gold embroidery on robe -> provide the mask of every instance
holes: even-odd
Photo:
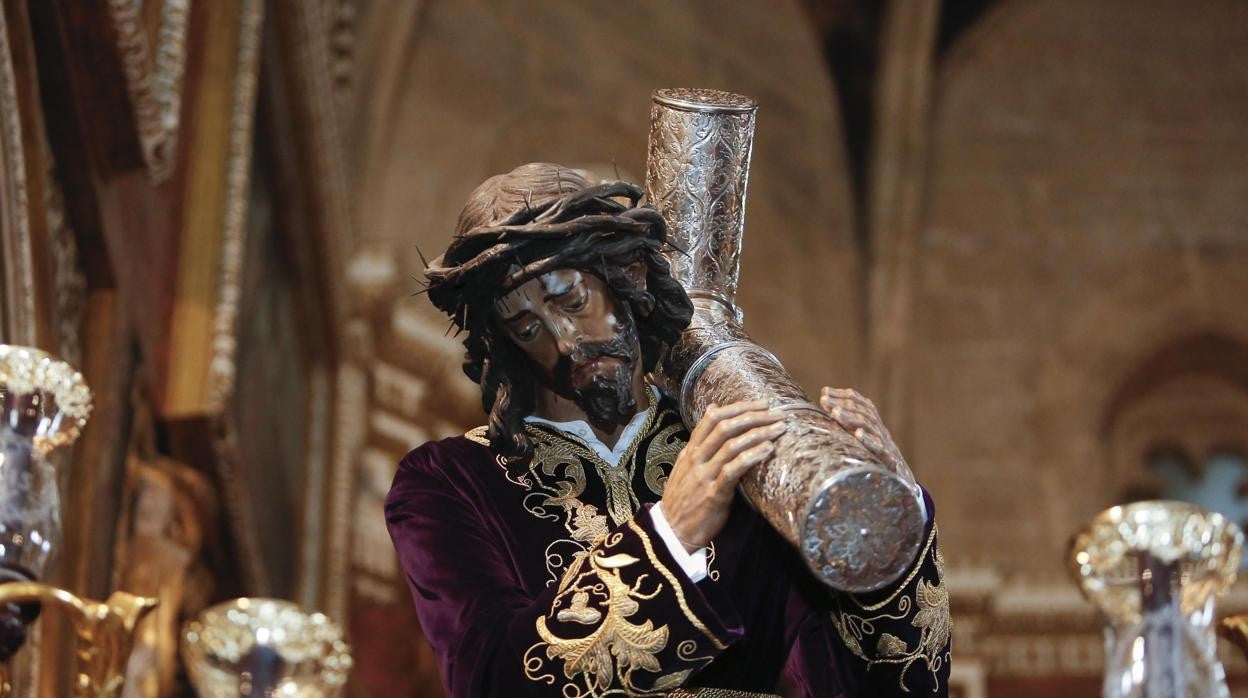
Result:
[[[638,622],[630,620],[641,608],[639,601],[651,600],[662,591],[662,584],[647,585],[644,573],[631,585],[622,580],[620,570],[638,562],[637,558],[623,553],[609,556],[596,552],[589,556],[591,571],[584,573],[556,599],[556,606],[564,596],[572,593],[574,608],[578,598],[585,600],[593,590],[596,596],[606,595],[601,609],[578,609],[578,612],[600,610],[598,623],[591,633],[583,637],[560,637],[548,628],[545,615],[537,618],[536,629],[544,644],[546,658],[562,660],[564,678],[581,681],[588,695],[600,695],[617,683],[626,690],[636,692],[631,675],[638,670],[655,673],[661,670],[656,655],[667,646],[668,629],[666,625],[657,627],[648,619]]]
[[[686,689],[682,688],[668,694],[667,698],[782,698],[777,694],[768,694],[727,689],[709,688],[700,688]]]
[[[849,597],[863,613],[835,611],[830,615],[834,627],[846,646],[852,653],[868,663],[868,668],[881,664],[899,664],[899,685],[903,692],[910,692],[905,682],[906,672],[917,662],[922,661],[934,676],[950,658],[947,648],[952,630],[948,591],[944,581],[944,559],[938,547],[932,551],[937,532],[934,525],[918,562],[897,591],[882,602],[861,606],[854,597]],[[907,621],[920,632],[918,643],[913,648],[897,636],[886,632],[880,633],[873,647],[863,647],[868,639],[876,635],[876,623],[886,620]],[[903,594],[917,575],[929,553],[934,553],[937,578],[933,584],[922,578],[917,582],[913,596]]]
[[[719,649],[726,647],[689,608],[676,576],[656,557],[652,543],[645,531],[630,519],[626,525],[639,537],[651,568],[658,571],[663,580],[651,580],[649,574],[641,571],[629,582],[621,576],[642,561],[630,554],[610,552],[624,537],[620,532],[607,537],[594,549],[578,557],[562,577],[550,614],[538,617],[535,626],[540,641],[527,649],[523,659],[526,678],[552,685],[559,679],[546,667],[549,661],[562,662],[562,675],[569,683],[561,688],[566,698],[587,698],[605,696],[660,696],[680,686],[694,671],[712,661],[711,657],[697,657],[698,642],[686,639],[677,646],[677,656],[683,661],[697,664],[656,678],[650,687],[638,686],[636,672],[657,674],[662,670],[656,656],[668,646],[669,625],[655,625],[652,619],[633,617],[643,612],[642,603],[665,593],[673,593],[685,617]],[[583,637],[562,637],[549,628],[547,618],[551,615],[560,622],[594,627]]]
[[[643,473],[646,484],[654,494],[662,496],[668,475],[675,464],[677,457],[687,442],[679,436],[684,429],[684,425],[678,422],[665,428],[651,440],[647,447],[646,460]]]
[[[645,478],[652,490],[658,485],[658,495],[683,442],[678,435],[684,427],[679,423],[666,427],[654,439],[650,438],[657,425],[674,413],[671,409],[659,407],[656,398],[650,393],[649,417],[623,454],[618,466],[610,465],[585,443],[571,434],[539,424],[526,424],[526,431],[533,443],[534,453],[524,473],[517,476],[500,456],[499,465],[508,480],[529,490],[522,498],[522,507],[538,518],[562,523],[571,537],[552,540],[545,549],[545,564],[549,577],[546,585],[551,586],[598,541],[610,530],[610,524],[619,525],[632,519],[641,504],[633,486],[637,464],[637,451],[643,443],[647,443]],[[586,462],[593,466],[603,484],[606,495],[605,512],[581,499],[587,485]],[[467,434],[468,438],[488,445],[485,435],[486,427],[478,427]]]
[[[480,426],[472,429],[465,433],[464,437],[476,443],[487,446],[491,445],[487,435],[488,433],[488,426]]]

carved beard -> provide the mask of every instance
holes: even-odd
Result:
[[[612,338],[601,342],[580,342],[574,355],[561,357],[549,380],[549,387],[558,394],[573,401],[584,410],[590,423],[601,430],[608,431],[627,424],[636,414],[638,406],[632,391],[633,372],[640,353],[636,324],[626,308],[617,313],[620,326],[619,332]],[[608,372],[595,372],[587,385],[575,385],[574,376],[576,368],[595,359],[609,357],[618,360]]]

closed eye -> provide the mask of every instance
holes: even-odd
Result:
[[[588,303],[588,294],[582,291],[571,298],[563,304],[565,311],[572,312],[576,312],[585,308]]]
[[[536,322],[532,322],[516,330],[512,330],[517,338],[523,341],[529,341],[535,338],[540,331],[540,324]]]

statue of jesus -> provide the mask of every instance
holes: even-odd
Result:
[[[901,579],[880,591],[857,595],[835,591],[816,581],[797,553],[736,493],[738,480],[768,456],[785,428],[783,416],[760,401],[712,406],[696,424],[684,424],[675,402],[647,378],[690,321],[693,304],[668,270],[666,223],[634,184],[593,181],[583,171],[537,162],[487,180],[469,196],[448,249],[427,270],[428,296],[464,334],[466,374],[481,386],[486,424],[465,434],[420,446],[403,458],[386,502],[386,519],[426,636],[434,647],[448,695],[458,698],[505,696],[770,696],[785,686],[803,696],[946,696],[950,666],[950,616],[931,498],[923,493],[926,528],[919,554]],[[823,389],[819,405],[881,459],[901,457],[872,403],[852,390]]]

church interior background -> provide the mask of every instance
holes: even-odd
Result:
[[[339,621],[352,647],[351,696],[443,695],[384,525],[381,506],[399,458],[413,446],[481,424],[480,397],[460,371],[462,348],[418,290],[422,252],[443,249],[468,191],[487,176],[538,159],[638,181],[644,172],[649,93],[663,86],[719,87],[760,102],[739,297],[749,331],[811,392],[826,383],[856,387],[875,400],[916,473],[938,502],[954,623],[953,693],[964,698],[1097,695],[1104,660],[1100,619],[1070,579],[1065,556],[1070,535],[1103,508],[1143,498],[1187,498],[1248,524],[1248,2],[1237,0],[865,0],[548,2],[506,0],[3,0],[0,4],[0,329],[3,343],[41,347],[80,368],[95,397],[95,413],[71,453],[61,454],[63,546],[49,581],[96,600],[119,588],[162,601],[143,624],[125,696],[191,695],[176,647],[181,623],[215,602],[242,595],[288,598]],[[68,626],[46,618],[20,657],[25,695],[67,696],[73,658]],[[1228,643],[1220,649],[1234,688],[1248,694],[1248,664]],[[1220,613],[1248,612],[1248,581],[1240,580],[1220,603]]]

